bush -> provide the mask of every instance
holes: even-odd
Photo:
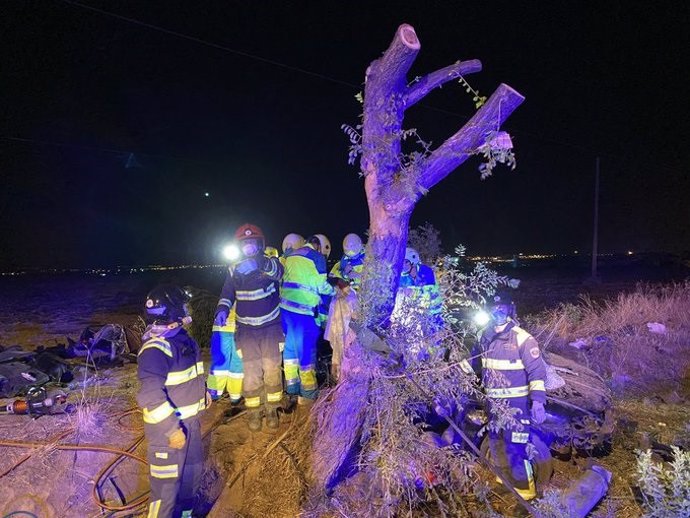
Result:
[[[644,516],[648,518],[674,518],[690,516],[690,452],[685,452],[672,445],[674,459],[669,465],[653,462],[651,450],[638,452],[637,461],[637,475],[640,489],[643,498]]]

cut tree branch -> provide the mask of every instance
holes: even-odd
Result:
[[[431,73],[421,78],[408,88],[405,98],[405,107],[409,108],[421,100],[431,91],[447,82],[463,76],[481,71],[482,67],[481,61],[474,59],[455,63]]]
[[[420,188],[425,191],[430,189],[458,167],[485,142],[490,133],[498,131],[501,125],[524,100],[523,96],[506,84],[501,84],[487,101],[463,127],[434,151],[428,159],[427,166],[420,176],[419,183]]]

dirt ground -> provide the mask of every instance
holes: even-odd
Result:
[[[33,421],[27,416],[0,415],[0,440],[48,443],[52,445],[31,448],[0,446],[0,517],[21,511],[40,517],[144,516],[140,513],[102,512],[93,496],[98,473],[116,458],[116,454],[96,451],[59,449],[56,444],[107,446],[119,450],[129,449],[143,433],[140,414],[127,412],[135,408],[136,364],[127,364],[118,368],[101,370],[84,385],[76,385],[70,396],[72,402],[80,403],[81,411],[74,415],[46,416]],[[308,440],[305,411],[281,415],[280,430],[249,434],[243,414],[227,417],[231,407],[226,400],[213,406],[204,419],[204,430],[211,430],[203,443],[207,455],[197,514],[214,518],[240,516],[248,518],[297,516],[305,507],[307,461],[300,453]],[[12,300],[11,310],[0,313],[0,345],[20,345],[30,350],[37,346],[65,342],[65,334],[76,338],[85,325],[111,322],[127,324],[140,312],[138,303],[152,282],[141,282],[123,291],[122,283],[99,279],[94,287],[65,279],[56,285],[40,286]],[[631,518],[643,515],[635,490],[636,449],[656,441],[663,444],[678,443],[690,444],[690,381],[675,393],[616,400],[616,427],[612,450],[593,460],[614,473],[612,484],[607,496],[590,516]],[[110,507],[117,507],[144,497],[147,487],[147,465],[128,458],[118,465],[97,490]],[[580,475],[588,460],[579,456],[566,460],[555,460],[555,474],[549,485],[562,490]],[[509,517],[514,506],[496,496],[493,502]],[[142,442],[132,449],[133,455],[144,456],[145,446]],[[74,303],[65,304],[65,293]]]

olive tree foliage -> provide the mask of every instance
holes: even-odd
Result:
[[[358,157],[367,197],[370,218],[369,235],[360,298],[369,313],[363,315],[365,324],[376,327],[385,327],[392,312],[407,241],[410,216],[417,202],[421,197],[473,155],[483,155],[482,177],[488,176],[499,161],[514,166],[511,138],[500,130],[502,124],[523,101],[524,97],[507,85],[501,84],[487,100],[470,87],[464,76],[481,71],[481,62],[477,60],[459,61],[411,81],[406,77],[421,47],[413,27],[405,23],[398,28],[390,45],[381,57],[373,61],[366,70],[361,126],[344,128],[351,141],[350,162],[355,163]],[[404,114],[432,91],[450,81],[457,81],[472,94],[477,111],[459,130],[436,148],[419,137],[415,129],[404,129]],[[402,152],[403,143],[410,140],[417,144],[417,150],[407,153]]]
[[[408,237],[408,246],[415,249],[419,253],[422,263],[429,265],[435,265],[437,260],[443,255],[442,248],[442,243],[439,230],[434,227],[431,223],[427,222],[426,223],[409,230]]]

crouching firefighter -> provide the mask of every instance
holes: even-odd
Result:
[[[505,405],[500,405],[497,401],[504,401],[508,408],[516,410],[513,421],[499,431],[489,430],[489,441],[491,456],[497,466],[508,478],[510,483],[526,501],[536,497],[536,487],[527,449],[530,438],[530,424],[542,424],[545,419],[544,405],[546,397],[544,381],[546,370],[537,342],[528,332],[517,326],[514,320],[515,309],[508,295],[497,295],[491,306],[491,321],[482,334],[472,356],[475,360],[472,366],[465,360],[461,365],[465,373],[480,372],[487,397],[489,418],[494,424],[501,421],[500,415],[506,412]]]
[[[236,231],[235,236],[240,245],[242,257],[230,266],[216,311],[215,325],[222,325],[226,322],[231,309],[235,304],[236,318],[235,342],[238,355],[243,361],[244,372],[243,389],[248,417],[248,426],[251,431],[259,431],[262,426],[262,402],[265,403],[266,425],[274,430],[279,427],[278,409],[282,399],[282,384],[280,343],[284,341],[280,317],[279,283],[282,276],[283,268],[278,258],[264,256],[265,241],[261,228],[246,223]]]
[[[207,381],[207,388],[213,400],[219,399],[227,391],[233,405],[239,404],[242,394],[243,376],[243,362],[236,348],[235,340],[236,322],[236,313],[233,306],[224,323],[220,322],[213,324],[210,347],[211,363],[209,375]]]
[[[163,285],[151,291],[146,298],[145,309],[149,324],[142,339],[143,344],[138,353],[138,376],[140,383],[137,401],[143,412],[145,435],[148,443],[147,458],[150,465],[150,499],[148,518],[191,517],[203,467],[203,458],[199,416],[211,401],[206,393],[203,366],[198,345],[187,333],[183,326],[192,322],[187,309],[188,295],[177,286]]]

